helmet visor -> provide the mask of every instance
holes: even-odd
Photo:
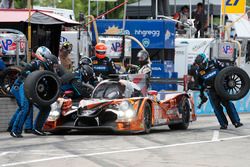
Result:
[[[106,54],[106,51],[100,51],[96,50],[96,54],[102,55]]]

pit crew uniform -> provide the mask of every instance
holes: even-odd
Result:
[[[111,58],[106,57],[102,59],[100,59],[95,56],[94,56],[90,59],[92,60],[93,68],[95,75],[96,76],[100,76],[101,74],[101,77],[105,79],[109,77],[107,76],[110,74],[116,74],[116,70],[114,62],[110,59]]]
[[[241,126],[244,124],[240,123],[240,119],[238,114],[234,105],[231,101],[223,99],[218,95],[214,87],[214,84],[215,78],[219,72],[221,70],[224,68],[224,64],[220,62],[217,60],[207,60],[206,65],[203,67],[199,66],[196,71],[197,79],[198,79],[198,83],[201,87],[200,94],[201,99],[203,98],[205,89],[208,89],[208,94],[210,102],[214,110],[216,116],[221,127],[221,129],[227,129],[228,123],[227,119],[223,111],[223,109],[222,105],[225,107],[230,119],[232,123],[236,128]],[[202,56],[205,57],[204,53]],[[196,64],[200,64],[198,63],[195,61]],[[198,55],[196,59],[197,59],[199,55]]]
[[[36,133],[41,131],[44,124],[49,114],[50,110],[50,106],[43,107],[39,106],[37,106],[40,110],[34,123],[34,128],[33,126],[32,128],[33,116],[33,106],[28,100],[25,95],[24,90],[24,81],[28,74],[34,71],[39,70],[43,63],[39,60],[35,60],[28,64],[27,64],[25,68],[21,73],[21,74],[16,80],[11,89],[11,92],[15,97],[17,101],[18,107],[9,124],[9,129],[11,129],[11,136],[16,137],[22,137],[22,135],[21,135],[24,122],[25,122],[26,118],[28,118],[26,122],[26,128],[30,128],[31,129],[33,128],[33,131],[36,135]]]

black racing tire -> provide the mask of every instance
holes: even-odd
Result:
[[[179,104],[178,109],[179,111],[182,115],[182,122],[177,124],[172,124],[168,125],[171,130],[184,130],[188,129],[190,120],[190,105],[187,97],[183,96]]]
[[[64,68],[65,67],[61,64],[59,64],[57,70],[57,74],[60,78],[61,77],[65,74],[69,72]]]
[[[144,124],[144,134],[149,134],[151,130],[152,124],[152,118],[151,107],[149,103],[147,101],[144,106],[143,118]]]
[[[60,83],[59,79],[55,73],[48,71],[35,71],[30,74],[29,74],[25,80],[24,84],[24,88],[25,94],[28,100],[33,103],[39,106],[48,106],[56,101],[60,93]]]
[[[237,67],[229,66],[231,67],[227,67],[220,71],[218,75],[216,76],[214,86],[217,93],[220,97],[225,99],[228,100],[238,100],[242,98],[247,95],[248,92],[250,87],[250,80],[248,74],[242,69],[238,67]]]
[[[8,96],[12,96],[12,93],[11,95],[10,90],[15,81],[20,74],[22,70],[22,68],[18,66],[11,66],[7,68],[3,71],[3,76],[1,77],[2,79],[0,87],[1,85],[1,91],[4,95]]]

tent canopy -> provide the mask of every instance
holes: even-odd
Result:
[[[50,25],[59,24],[67,26],[72,26],[79,25],[79,23],[77,22],[61,16],[48,11],[36,10],[31,10],[31,23],[33,24],[37,24]],[[0,23],[8,22],[9,23],[28,22],[29,14],[29,10],[22,9],[16,10],[18,9],[0,9]]]
[[[32,43],[32,47],[33,49],[40,46],[45,46],[49,48],[53,54],[58,55],[59,49],[59,45],[61,33],[62,25],[67,26],[74,26],[79,25],[79,23],[75,21],[61,16],[48,11],[38,10],[31,10],[31,15]],[[18,30],[22,32],[27,36],[28,32],[28,28],[29,10],[25,9],[0,9],[0,28],[5,28],[14,29]]]

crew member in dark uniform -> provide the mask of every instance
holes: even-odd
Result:
[[[239,116],[234,105],[231,101],[221,98],[217,93],[214,87],[214,84],[215,78],[219,72],[221,70],[226,66],[221,62],[217,60],[213,59],[214,60],[208,60],[208,59],[204,53],[202,53],[198,55],[197,56],[195,60],[194,65],[197,66],[196,71],[196,77],[194,77],[198,80],[197,83],[199,84],[200,88],[200,96],[201,100],[205,100],[203,99],[207,97],[204,94],[204,90],[207,89],[210,102],[214,110],[216,116],[220,124],[220,129],[227,129],[228,123],[227,119],[223,111],[223,109],[222,105],[224,106],[231,121],[233,125],[237,128],[244,125],[240,122],[240,120]]]
[[[96,77],[100,76],[101,78],[106,79],[107,79],[110,74],[116,74],[116,70],[114,62],[109,58],[106,56],[107,46],[103,43],[97,43],[95,47],[95,56],[91,57],[92,62],[93,66],[93,69]]]

